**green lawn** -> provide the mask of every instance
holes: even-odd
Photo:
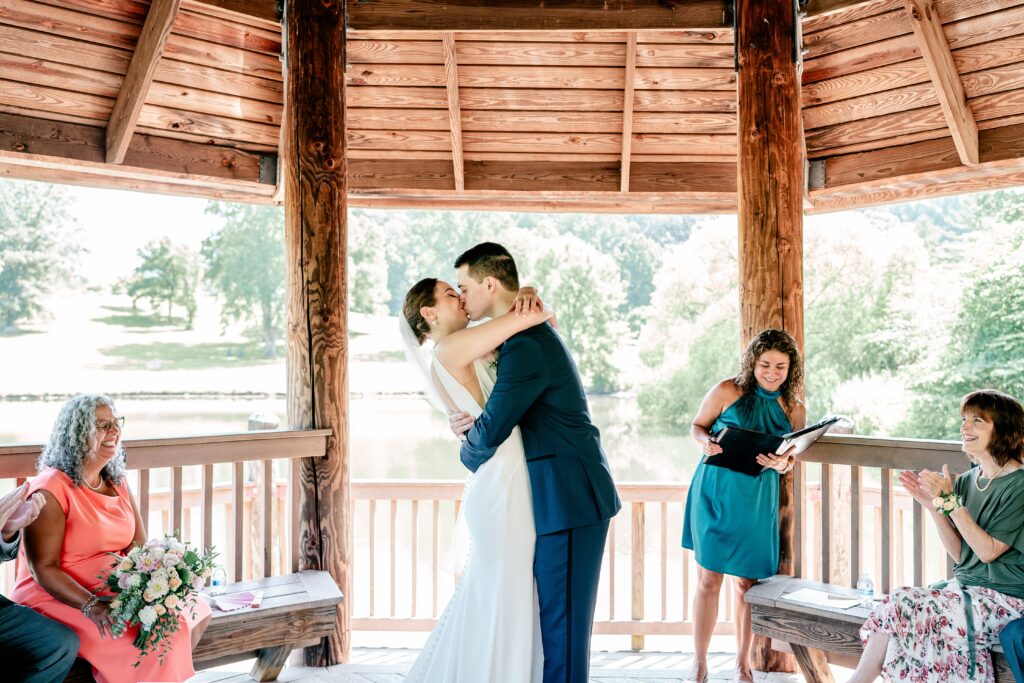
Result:
[[[268,359],[263,357],[263,344],[258,342],[236,342],[187,344],[172,342],[149,342],[105,347],[99,351],[103,354],[116,360],[126,369],[136,368],[154,370],[203,369],[209,368],[254,366],[275,363],[278,359]],[[155,361],[160,365],[151,365]]]

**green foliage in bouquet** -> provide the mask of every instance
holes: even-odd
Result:
[[[110,605],[114,636],[120,636],[134,626],[140,627],[133,643],[141,654],[133,666],[138,667],[142,658],[156,651],[161,665],[171,646],[169,637],[179,629],[181,612],[189,608],[193,617],[199,590],[211,574],[216,553],[210,548],[203,552],[180,540],[174,535],[167,534],[161,539],[150,540],[145,545],[132,548],[126,556],[110,553],[114,559],[109,576],[100,576],[113,596]]]

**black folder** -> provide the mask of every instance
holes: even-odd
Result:
[[[830,427],[841,419],[840,417],[829,417],[803,429],[780,436],[763,432],[728,426],[715,435],[714,439],[723,449],[722,453],[705,457],[705,464],[721,467],[752,476],[757,476],[767,469],[756,462],[756,458],[758,454],[798,455],[804,451],[819,438],[827,432]]]

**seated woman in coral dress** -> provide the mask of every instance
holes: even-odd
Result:
[[[94,595],[108,595],[101,577],[110,573],[113,559],[108,553],[122,554],[147,540],[144,522],[124,479],[125,453],[121,441],[122,418],[116,417],[112,400],[100,395],[79,395],[69,400],[60,411],[49,442],[39,459],[39,474],[29,483],[30,494],[39,490],[47,501],[38,519],[25,529],[16,583],[11,599],[71,628],[81,640],[79,655],[91,664],[95,679],[100,683],[133,683],[137,681],[184,681],[194,674],[191,652],[209,621],[211,609],[200,597],[183,610],[181,628],[169,637],[171,648],[161,662],[156,654],[149,654],[135,667],[140,652],[132,645],[138,629],[136,625],[118,637],[111,635],[112,620],[107,602],[93,600]]]

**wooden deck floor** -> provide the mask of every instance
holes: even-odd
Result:
[[[352,663],[326,668],[291,667],[285,669],[279,680],[285,683],[303,682],[318,683],[401,683],[419,651],[409,649],[364,648],[353,649]],[[682,683],[692,664],[693,653],[641,652],[594,652],[592,656],[591,681],[597,683]],[[201,672],[191,679],[189,683],[239,683],[252,680],[242,671],[247,671],[247,664],[241,663],[218,670]],[[734,655],[730,653],[710,654],[711,681],[721,682],[733,680]],[[803,683],[803,677],[798,674],[769,674],[757,673],[755,677],[758,683]],[[839,668],[836,678],[841,681],[846,679]]]

